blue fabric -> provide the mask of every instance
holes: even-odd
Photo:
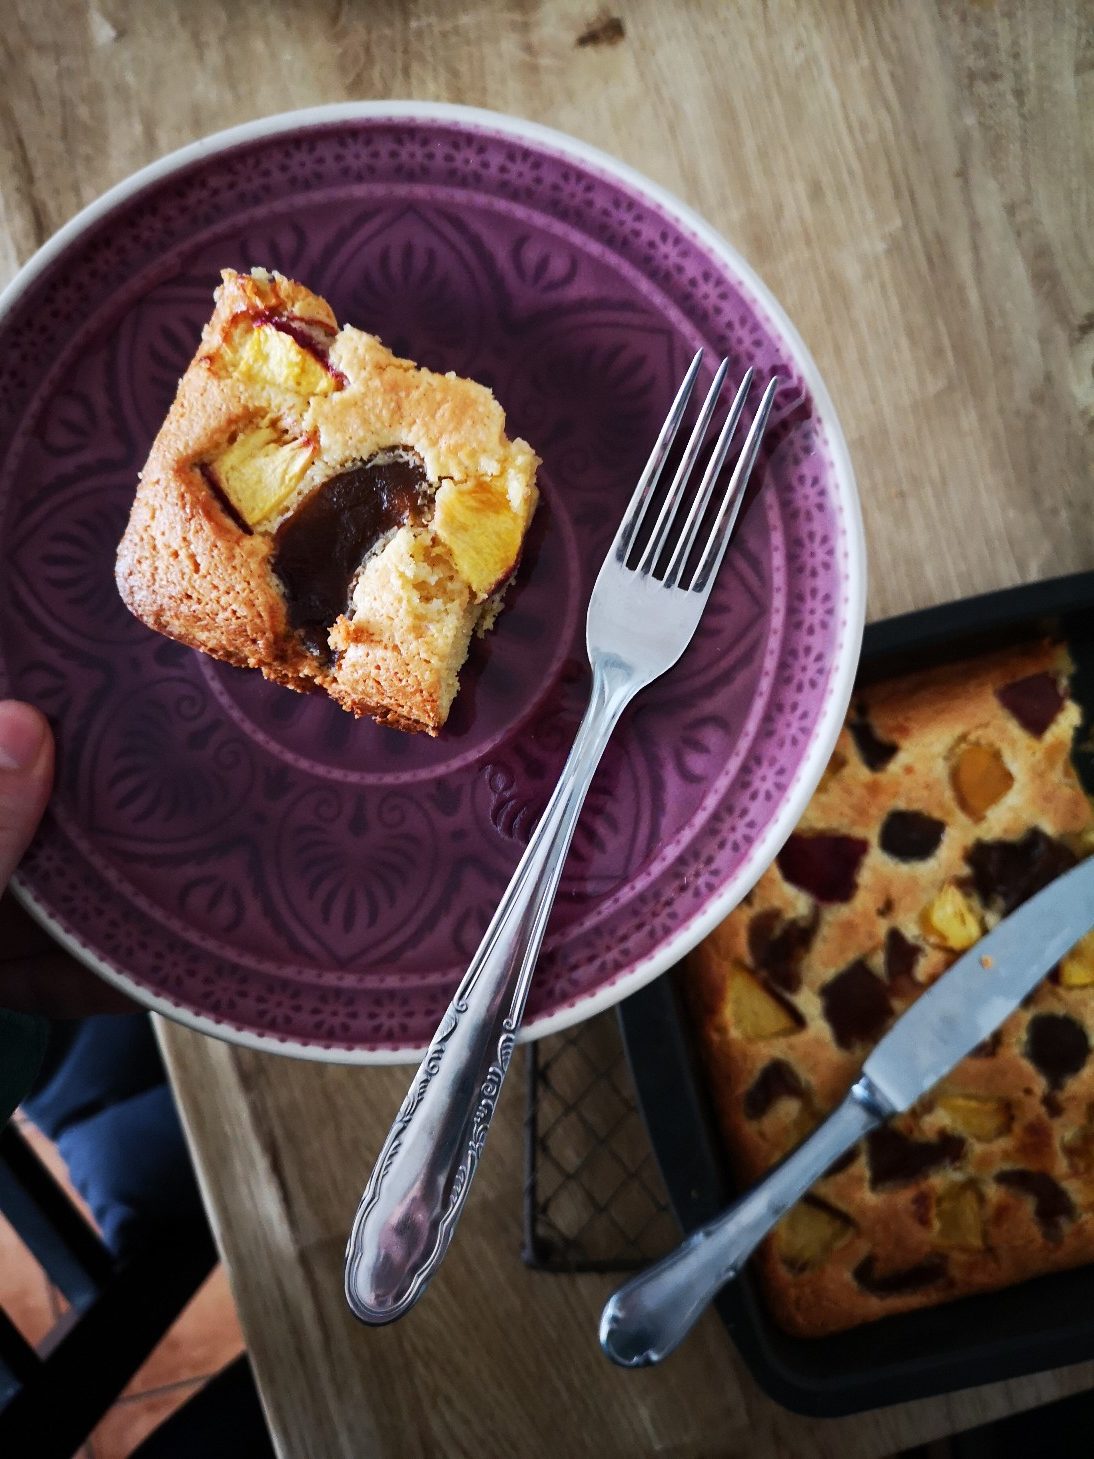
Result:
[[[147,1014],[98,1016],[75,1021],[54,1022],[42,1066],[31,1097],[24,1101],[25,1112],[51,1140],[57,1141],[64,1130],[114,1104],[164,1083],[165,1074]]]
[[[73,1183],[91,1209],[107,1246],[118,1255],[129,1254],[139,1248],[160,1243],[168,1235],[185,1239],[186,1230],[204,1229],[204,1211],[169,1088],[165,1084],[112,1104],[62,1132],[57,1142]]]
[[[197,1234],[207,1240],[205,1216],[183,1135],[147,1014],[96,1017],[55,1027],[36,1088],[23,1105],[28,1116],[57,1144],[74,1185],[89,1206],[109,1248],[120,1256],[169,1238],[184,1241]]]

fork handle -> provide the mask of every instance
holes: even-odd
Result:
[[[603,1308],[599,1340],[606,1355],[622,1367],[640,1367],[658,1363],[682,1341],[717,1292],[734,1277],[769,1230],[851,1145],[895,1111],[864,1074],[825,1121],[768,1175],[717,1218],[692,1233],[674,1251],[618,1289]]]
[[[400,1317],[417,1301],[442,1261],[463,1208],[494,1113],[527,998],[528,989],[565,860],[585,797],[612,730],[635,690],[622,666],[609,661],[594,664],[591,698],[560,779],[482,941],[431,1043],[378,1157],[355,1217],[346,1252],[345,1291],[351,1310],[365,1323],[382,1324]]]

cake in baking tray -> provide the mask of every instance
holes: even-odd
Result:
[[[225,271],[213,314],[145,464],[117,560],[117,584],[128,607],[151,628],[223,660],[260,669],[268,678],[298,690],[322,690],[346,709],[396,727],[436,733],[447,717],[473,632],[490,628],[516,566],[536,500],[536,455],[524,441],[507,438],[503,411],[488,389],[471,381],[418,368],[357,328],[339,326],[326,302],[299,284],[257,268],[248,275]]]
[[[877,685],[858,694],[824,777],[798,828],[747,900],[691,955],[686,980],[724,1136],[741,1181],[751,1184],[804,1137],[845,1094],[870,1049],[902,1011],[988,928],[1094,848],[1093,812],[1069,756],[1081,713],[1070,695],[1063,648],[1047,641]],[[818,1335],[1094,1259],[1094,933],[1069,954],[1006,1024],[909,1112],[868,1136],[774,1229],[757,1256],[767,1297],[780,1324],[797,1335]]]

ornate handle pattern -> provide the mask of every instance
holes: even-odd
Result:
[[[500,904],[422,1062],[376,1162],[353,1223],[346,1254],[345,1291],[350,1307],[363,1322],[380,1325],[400,1317],[417,1301],[443,1259],[467,1197],[511,1057],[534,969],[566,856],[589,785],[618,717],[639,686],[610,664],[594,664],[592,696],[561,777]]]
[[[606,1303],[600,1323],[600,1344],[607,1356],[621,1366],[636,1367],[658,1363],[682,1341],[719,1289],[735,1277],[753,1250],[778,1220],[855,1141],[895,1111],[864,1075],[826,1120],[760,1182],[719,1217],[694,1232],[670,1254],[621,1287]]]

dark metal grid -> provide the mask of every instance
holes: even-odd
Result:
[[[542,1039],[526,1048],[527,1088],[523,1260],[536,1269],[567,1272],[631,1270],[669,1251],[679,1237],[638,1109],[615,1014],[606,1013],[563,1033]]]

